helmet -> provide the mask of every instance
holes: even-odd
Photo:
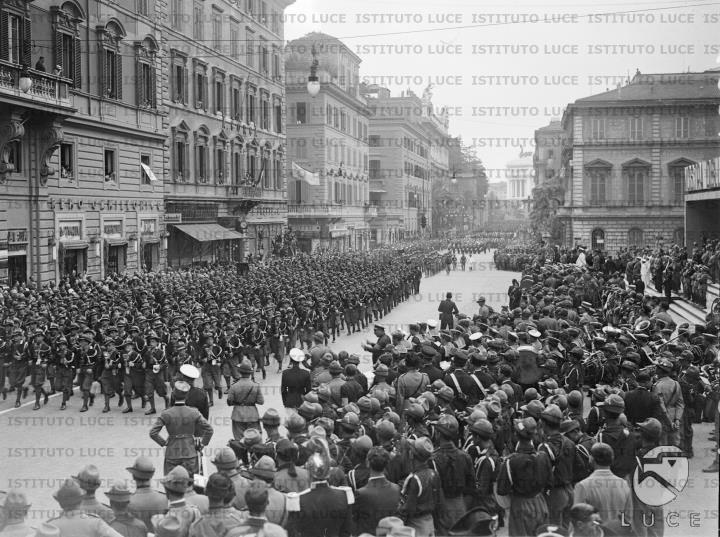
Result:
[[[638,424],[638,426],[642,432],[644,432],[647,436],[656,439],[660,439],[662,432],[662,426],[660,422],[655,418],[649,418],[643,422]]]
[[[486,439],[493,438],[495,434],[492,424],[486,419],[482,418],[475,421],[470,427],[470,431],[475,434],[479,435],[481,437]]]
[[[447,436],[454,438],[458,436],[459,430],[459,425],[457,419],[453,416],[446,414],[442,414],[434,424],[436,430]]]
[[[317,452],[314,452],[308,459],[305,466],[311,479],[314,481],[322,481],[327,479],[330,471],[330,461],[326,454]]]

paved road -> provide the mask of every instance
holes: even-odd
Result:
[[[66,412],[59,412],[59,397],[53,397],[47,407],[35,412],[29,397],[23,407],[14,410],[11,399],[0,401],[0,490],[16,487],[25,488],[33,506],[31,515],[35,521],[47,520],[57,507],[51,495],[65,477],[76,474],[84,464],[96,464],[100,469],[103,480],[102,490],[106,490],[112,480],[130,478],[124,470],[140,454],[148,456],[162,469],[162,450],[149,439],[147,432],[154,421],[154,416],[146,417],[138,409],[132,414],[121,414],[115,405],[109,414],[101,414],[102,405],[97,404],[86,413],[78,413],[81,403],[78,396],[73,396]],[[485,296],[489,305],[496,309],[506,303],[506,291],[510,280],[518,274],[494,271],[490,254],[478,258],[474,270],[442,273],[422,281],[421,292],[392,311],[381,321],[391,330],[397,327],[407,328],[408,323],[437,317],[437,307],[447,291],[452,291],[460,311],[471,314],[477,309],[475,302],[480,295]],[[709,465],[711,444],[706,440],[710,427],[706,424],[696,426],[697,458],[690,461],[691,481],[678,499],[665,509],[682,513],[677,520],[678,528],[666,530],[666,535],[706,535],[717,532],[717,475],[701,474],[700,469]],[[208,450],[211,454],[226,444],[231,435],[230,410],[223,399],[211,409],[211,420],[216,431]],[[337,351],[359,352],[363,355],[362,370],[370,367],[369,355],[362,353],[361,344],[368,338],[373,338],[371,328],[363,332],[341,337],[331,347]],[[263,383],[267,407],[282,408],[279,393],[279,377],[271,366],[267,380]],[[698,513],[699,528],[690,527],[690,512]]]

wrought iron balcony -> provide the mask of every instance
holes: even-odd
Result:
[[[0,61],[0,94],[10,95],[23,100],[36,102],[42,104],[68,108],[72,106],[69,90],[71,81],[52,74],[32,69],[23,70],[22,66],[4,61]],[[20,80],[26,76],[30,81],[29,88],[21,87]]]
[[[284,199],[283,192],[279,190],[267,189],[260,186],[240,185],[234,185],[225,185],[226,194],[228,198],[244,200],[279,200]]]

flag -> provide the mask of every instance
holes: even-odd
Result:
[[[254,184],[255,185],[259,185],[263,182],[265,174],[265,169],[263,166],[260,171],[258,176]]]
[[[320,185],[319,173],[314,173],[305,169],[293,162],[292,165],[292,172],[293,176],[306,182],[311,185],[317,186]]]

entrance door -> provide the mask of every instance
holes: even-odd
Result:
[[[61,262],[61,276],[70,275],[74,272],[78,275],[85,271],[86,263],[86,249],[80,249],[76,250],[65,250]]]
[[[9,285],[12,286],[17,282],[24,283],[27,277],[27,257],[24,255],[19,255],[17,256],[12,256],[8,257],[8,271]]]
[[[149,243],[144,245],[143,250],[143,262],[145,270],[149,272],[155,270],[158,262],[158,244]]]

